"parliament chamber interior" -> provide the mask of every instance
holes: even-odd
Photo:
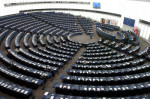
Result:
[[[150,97],[150,10],[150,0],[62,0],[58,1],[54,0],[2,0],[0,3],[0,99],[149,99]]]

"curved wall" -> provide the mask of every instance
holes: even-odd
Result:
[[[150,17],[149,19],[150,14],[150,10],[149,12],[150,7],[150,3],[149,1],[129,0],[2,0],[0,4],[0,16],[9,15],[9,14],[20,13],[18,12],[23,10],[38,9],[53,9],[57,8],[64,9],[70,8],[68,9],[79,9],[88,10],[101,11],[113,13],[122,15],[119,17],[111,15],[99,13],[90,12],[78,11],[71,11],[73,10],[65,11],[60,11],[62,12],[69,13],[77,15],[81,15],[87,17],[89,17],[100,22],[101,18],[106,18],[111,19],[118,20],[118,26],[123,27],[123,21],[124,17],[126,17],[131,18],[136,20],[135,25],[141,27],[141,33],[140,35],[144,38],[148,40],[150,35],[150,26],[148,25],[142,24],[142,26],[138,19],[142,19],[147,21],[150,22]],[[94,9],[93,6],[93,2],[100,2],[101,4],[101,9]],[[64,2],[86,2],[86,4],[80,3],[82,4],[70,3],[61,3],[62,1]],[[6,6],[4,4],[8,5],[12,3],[20,3],[18,4],[20,5]],[[60,3],[47,3],[50,2],[55,2],[57,1],[61,1]],[[33,3],[35,2],[48,2],[46,3]],[[26,4],[21,4],[24,3]]]
[[[3,1],[3,6],[2,9],[4,10],[0,12],[1,16],[11,14],[17,13],[21,10],[39,9],[43,9],[47,8],[45,9],[56,8],[62,8],[79,9],[91,10],[98,11],[110,12],[112,13],[121,14],[121,13],[120,9],[115,9],[118,8],[122,8],[120,7],[124,4],[121,5],[121,4],[120,0],[100,0],[102,1],[96,0],[44,0],[46,2],[51,1],[62,1],[79,2],[87,2],[85,3],[89,2],[89,4],[75,4],[69,3],[71,4],[67,3],[66,4],[64,3],[32,3],[35,2],[39,2],[44,1],[42,0],[23,0],[25,1],[21,0],[7,0]],[[64,11],[66,12],[73,13],[71,14],[81,15],[86,17],[90,17],[95,20],[100,21],[101,18],[107,18],[111,19],[118,20],[118,26],[121,26],[121,19],[120,17],[110,16],[112,15],[98,14],[96,12],[96,14],[89,12],[91,13],[87,12],[79,11],[80,12],[74,11]],[[94,9],[93,6],[93,2],[100,2],[101,4],[101,9]],[[8,4],[13,3],[26,3],[24,2],[29,2],[25,4],[21,4],[16,6],[12,5],[14,6],[4,6],[4,4],[10,5]],[[28,3],[30,2],[31,4]],[[116,3],[117,1],[117,5]],[[114,7],[115,6],[117,7]]]

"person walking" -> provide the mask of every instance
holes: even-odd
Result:
[[[91,32],[90,37],[92,39],[93,34]]]

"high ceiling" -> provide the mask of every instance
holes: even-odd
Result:
[[[131,0],[134,1],[139,1],[146,2],[150,2],[150,0]]]

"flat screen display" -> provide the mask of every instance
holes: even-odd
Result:
[[[123,24],[133,27],[134,27],[135,21],[134,19],[129,19],[131,18],[124,17],[124,21]]]
[[[93,2],[93,8],[100,9],[100,3],[98,2]]]

